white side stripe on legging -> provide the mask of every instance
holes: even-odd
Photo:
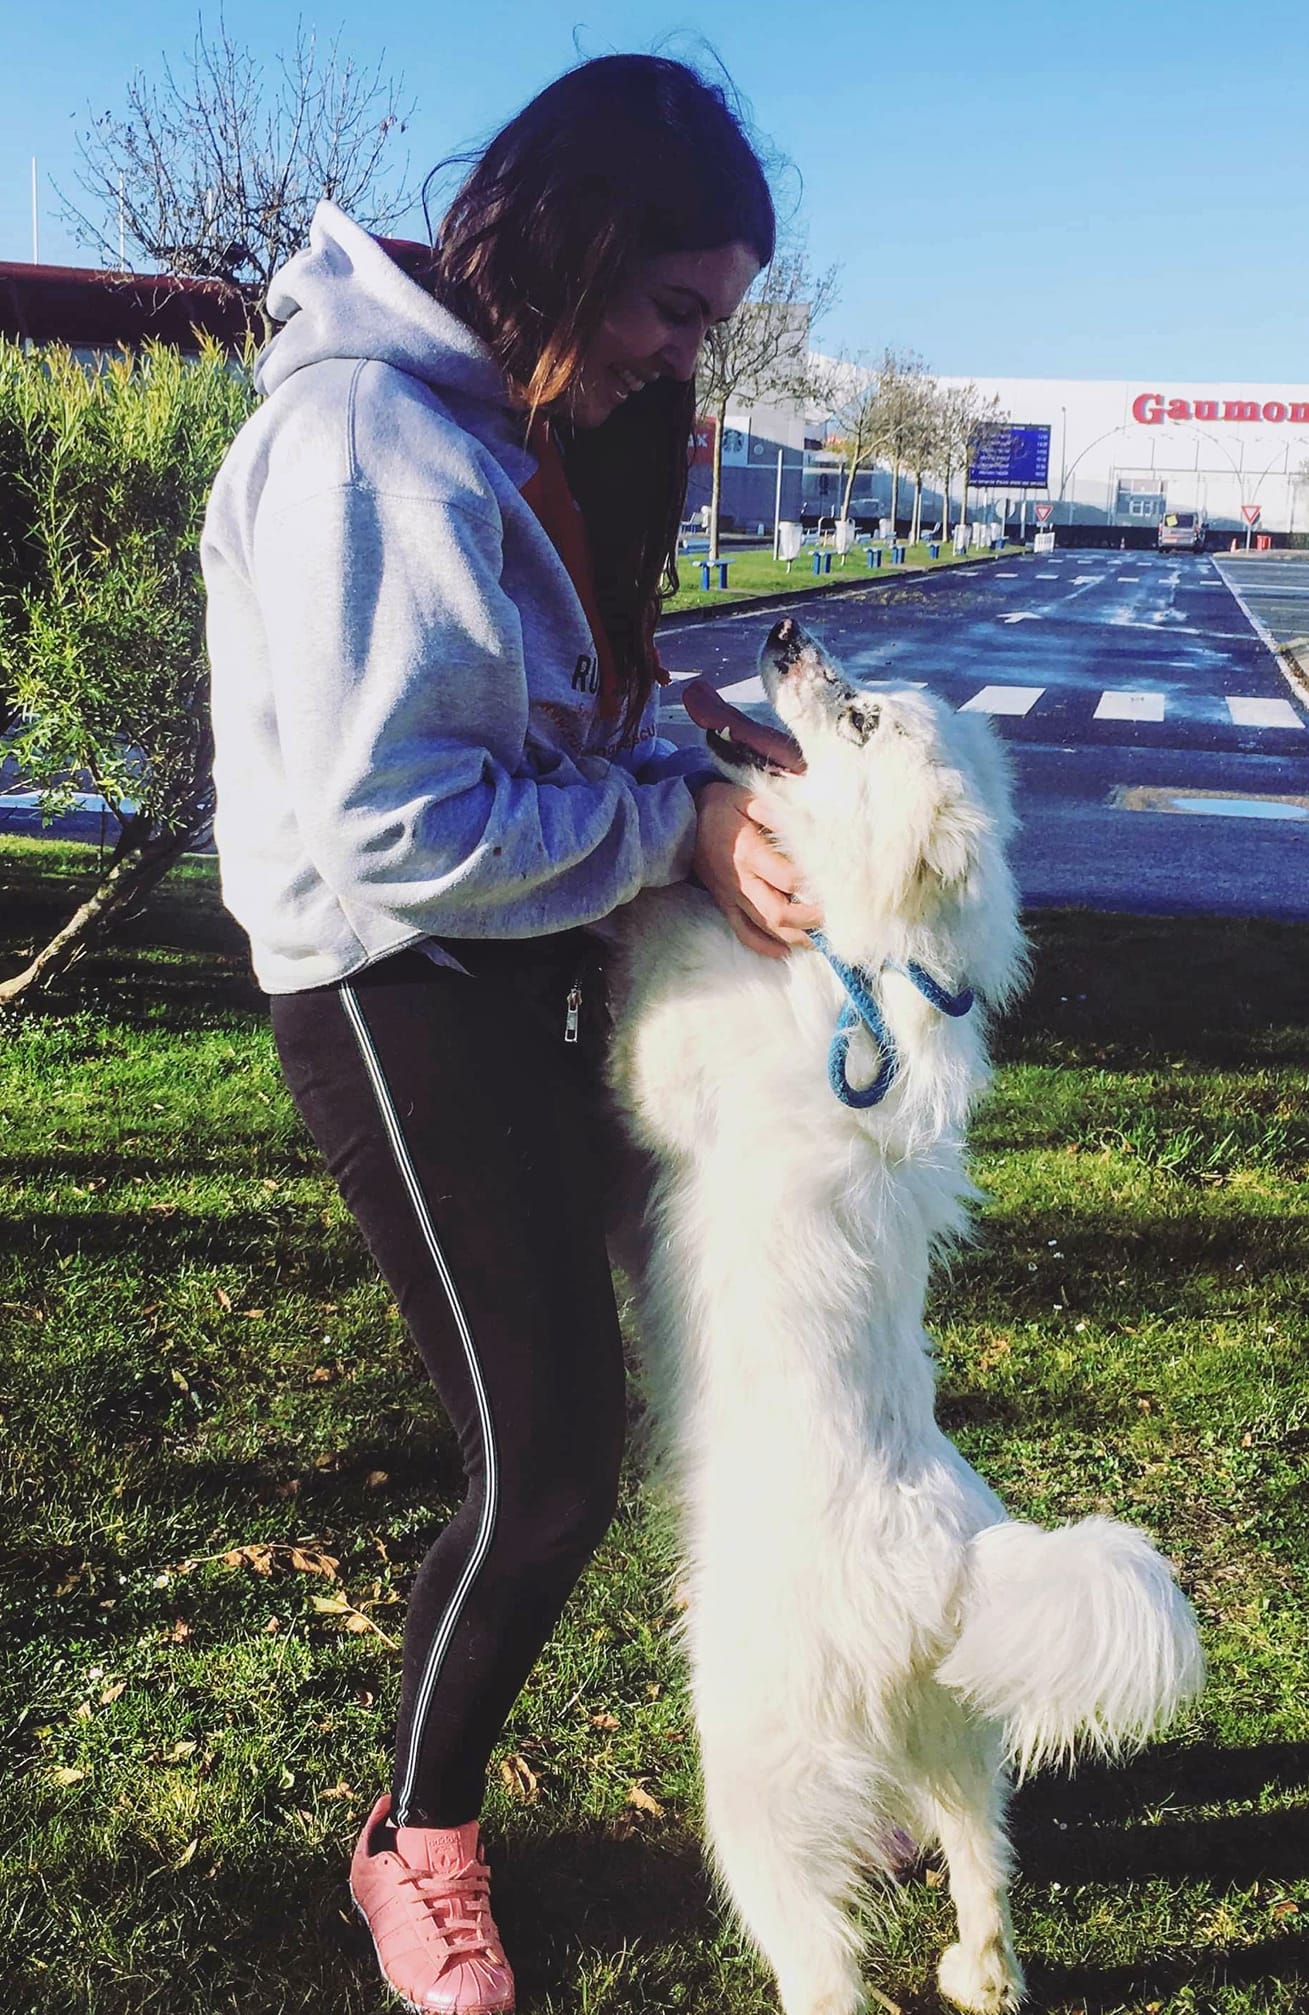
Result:
[[[482,1513],[474,1545],[435,1635],[415,1704],[405,1771],[392,1819],[394,1824],[407,1824],[409,1803],[413,1794],[426,1715],[449,1645],[492,1538],[498,1500],[498,1465],[489,1402],[469,1325],[436,1234],[377,1052],[352,987],[342,984],[339,995],[353,1028],[400,1174],[410,1198],[424,1242],[443,1285],[462,1344],[477,1403],[485,1452],[486,1483]]]

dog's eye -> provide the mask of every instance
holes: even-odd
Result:
[[[880,710],[875,703],[864,702],[850,704],[842,710],[838,720],[838,730],[847,738],[860,745],[866,742],[877,726]]]

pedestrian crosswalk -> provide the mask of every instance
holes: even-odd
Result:
[[[1062,717],[1068,714],[1070,693],[1065,689],[996,683],[985,685],[958,703],[956,711],[1025,719],[1039,713],[1042,704],[1059,703]],[[1209,710],[1224,709],[1227,725],[1240,729],[1305,731],[1307,724],[1305,712],[1288,699],[1276,696],[1236,695],[1210,701]],[[1088,717],[1097,721],[1162,724],[1169,720],[1171,695],[1165,692],[1127,689],[1102,689]],[[756,676],[720,687],[721,697],[745,711],[770,711],[761,680]],[[1193,693],[1178,696],[1171,710],[1173,719],[1195,724],[1202,716]],[[671,695],[660,708],[661,722],[685,724],[686,714]],[[1074,696],[1079,714],[1092,695],[1088,689]],[[922,681],[894,681],[898,684],[924,685]],[[674,680],[692,675],[673,673]]]

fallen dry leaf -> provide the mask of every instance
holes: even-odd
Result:
[[[245,1567],[262,1576],[271,1576],[273,1569],[273,1547],[264,1543],[251,1543],[231,1549],[221,1556],[223,1564],[231,1568]]]
[[[513,1796],[527,1803],[535,1803],[539,1792],[539,1779],[521,1755],[515,1754],[501,1760],[499,1770],[502,1781]]]
[[[70,1786],[85,1779],[89,1773],[84,1769],[70,1766],[65,1766],[54,1769],[51,1774],[55,1784],[66,1787]]]
[[[664,1808],[639,1782],[630,1787],[627,1796],[627,1804],[654,1817],[662,1817]]]
[[[619,1718],[610,1713],[600,1713],[590,1716],[590,1726],[606,1731],[616,1731],[620,1726]]]
[[[319,1575],[330,1580],[336,1579],[339,1563],[338,1559],[324,1553],[292,1547],[290,1551],[290,1563],[296,1571]]]

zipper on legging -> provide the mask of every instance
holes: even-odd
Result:
[[[580,1012],[583,998],[580,986],[575,983],[570,989],[566,1001],[566,1013],[564,1029],[564,1043],[575,1044],[579,1041]]]

